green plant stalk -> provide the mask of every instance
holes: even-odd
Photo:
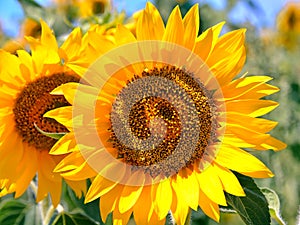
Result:
[[[56,208],[50,203],[49,198],[48,196],[45,198],[40,202],[39,203],[39,208],[38,206],[41,215],[42,223],[43,225],[47,225],[49,224],[52,217],[56,210],[60,213],[60,212],[64,211],[64,209],[62,205],[60,203]],[[37,187],[34,181],[30,181],[30,186],[36,198],[37,194]]]

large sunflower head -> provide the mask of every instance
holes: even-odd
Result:
[[[35,39],[32,37],[26,37],[31,47],[31,55],[24,50],[18,50],[15,55],[2,50],[0,52],[0,72],[1,70],[0,83],[1,87],[0,94],[1,103],[0,118],[1,123],[0,134],[0,153],[1,157],[0,168],[0,184],[1,196],[10,193],[15,192],[15,197],[18,197],[24,193],[30,182],[36,175],[38,183],[37,201],[41,200],[50,193],[54,205],[58,204],[60,199],[62,180],[61,176],[52,172],[57,164],[64,156],[52,156],[48,153],[57,140],[48,136],[54,133],[59,133],[62,135],[68,131],[68,128],[56,122],[55,120],[43,117],[43,114],[48,111],[62,106],[66,106],[70,105],[66,99],[62,96],[54,96],[50,94],[51,91],[62,84],[70,82],[79,82],[81,75],[84,73],[89,62],[88,57],[83,49],[84,43],[81,37],[81,33],[79,29],[75,29],[59,48],[55,37],[45,21],[41,21],[42,30],[40,39]],[[85,189],[85,182],[80,182],[66,181],[76,192],[79,196]]]
[[[199,23],[198,6],[193,6],[183,19],[178,6],[173,10],[165,27],[158,10],[148,2],[137,23],[136,37],[122,25],[118,26],[115,35],[115,46],[92,65],[84,76],[85,84],[68,83],[57,88],[51,94],[63,95],[73,103],[72,116],[69,108],[49,111],[44,115],[67,125],[73,119],[72,131],[52,148],[51,153],[60,155],[71,151],[65,146],[72,138],[76,138],[77,148],[55,168],[63,177],[74,180],[95,177],[86,197],[87,203],[101,196],[100,207],[101,215],[104,221],[109,213],[113,211],[113,218],[116,224],[126,224],[132,212],[137,224],[164,224],[167,213],[171,210],[177,224],[183,224],[190,208],[196,210],[199,205],[210,218],[219,221],[219,205],[227,205],[223,191],[238,196],[245,196],[244,192],[232,170],[254,178],[272,177],[272,172],[260,161],[243,149],[250,148],[257,150],[280,150],[286,145],[267,133],[275,127],[277,123],[259,117],[273,110],[278,103],[260,98],[279,91],[276,87],[266,84],[271,78],[264,76],[244,76],[235,78],[240,72],[244,64],[246,55],[244,45],[245,29],[236,30],[219,37],[223,23],[218,24],[198,36]]]

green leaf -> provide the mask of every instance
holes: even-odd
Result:
[[[68,206],[67,208],[71,211],[80,208],[84,214],[88,215],[89,217],[94,219],[96,221],[101,221],[100,215],[99,204],[99,199],[93,201],[85,204],[84,201],[84,197],[82,197],[79,199],[75,194],[73,190],[64,182],[63,183],[63,195],[62,202]],[[100,223],[103,224],[105,223]]]
[[[31,18],[37,21],[41,20],[39,19],[42,18],[43,18],[45,13],[44,14],[44,10],[41,5],[39,5],[36,1],[32,0],[18,0],[18,1],[21,5],[23,9],[26,16],[27,17]]]
[[[14,199],[10,199],[6,201],[5,201],[0,204],[0,224],[3,225],[21,225],[19,224],[26,225],[40,225],[41,223],[40,213],[39,213],[37,205],[32,203]]]
[[[34,123],[34,125],[37,130],[38,131],[42,134],[48,137],[55,139],[57,139],[57,140],[61,138],[66,134],[65,132],[57,133],[52,133],[43,131],[43,130],[36,125],[36,123]]]
[[[226,198],[228,205],[234,209],[240,216],[243,221],[248,225],[269,225],[271,222],[269,210],[267,201],[264,195],[254,182],[252,178],[236,173],[235,173],[240,183],[243,188],[246,195],[245,197],[240,197],[225,193]]]
[[[264,194],[269,204],[269,208],[272,219],[273,217],[277,222],[278,224],[282,225],[286,225],[285,221],[282,218],[280,212],[280,201],[278,196],[274,190],[264,187],[262,188],[261,189],[262,193]]]
[[[63,212],[59,214],[58,214],[54,220],[52,224],[53,225],[99,225],[100,223],[93,220],[89,217],[80,212],[73,212],[71,213]]]

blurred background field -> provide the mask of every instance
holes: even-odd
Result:
[[[297,219],[300,209],[300,87],[300,1],[264,0],[265,1],[253,0],[194,0],[190,1],[178,0],[154,0],[155,4],[159,9],[165,20],[174,6],[179,3],[183,15],[194,3],[199,2],[201,23],[201,32],[207,28],[221,21],[227,21],[224,32],[243,27],[247,28],[247,62],[241,74],[268,75],[274,78],[270,83],[279,87],[281,91],[271,96],[273,100],[280,102],[280,106],[266,117],[280,122],[272,134],[281,140],[285,141],[288,145],[287,149],[276,153],[270,151],[253,153],[264,162],[274,173],[275,177],[270,179],[256,180],[259,187],[268,187],[276,191],[280,199],[282,217],[289,224],[299,224],[299,218]],[[24,34],[39,35],[39,27],[33,22],[28,22],[27,27],[21,25],[27,15],[23,11],[19,2],[12,0],[0,1],[0,45],[4,48],[11,49],[15,47],[9,40],[22,41],[20,35]],[[143,8],[146,1],[142,0],[131,1],[119,0],[114,0],[111,5],[111,10],[118,12],[124,12],[115,17],[114,24],[119,20],[123,22],[135,11]],[[54,25],[56,35],[62,35],[69,29],[68,24],[63,23],[69,20],[61,20],[49,17],[44,19]],[[237,215],[231,214],[221,215],[221,224],[232,225],[243,224]],[[46,7],[61,7],[63,0],[49,1],[38,0],[40,4]],[[193,214],[198,224],[217,224],[201,214]],[[33,20],[41,14],[33,12]],[[273,220],[271,224],[278,224]]]

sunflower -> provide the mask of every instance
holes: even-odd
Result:
[[[99,14],[104,13],[106,8],[110,5],[110,0],[76,0],[72,3],[78,7],[80,16],[83,18]]]
[[[55,144],[56,140],[45,135],[45,133],[64,133],[68,132],[67,127],[61,125],[52,119],[43,118],[43,114],[49,110],[69,104],[63,96],[55,97],[49,94],[52,90],[63,83],[72,82],[79,82],[80,78],[85,71],[89,63],[88,58],[83,50],[84,46],[79,28],[74,29],[64,43],[59,48],[55,37],[45,21],[41,21],[41,38],[26,37],[31,49],[31,55],[24,50],[18,50],[15,55],[9,53],[3,50],[0,51],[0,63],[1,73],[0,80],[1,84],[0,95],[0,102],[1,106],[0,115],[1,126],[0,133],[0,154],[1,158],[0,167],[0,196],[15,192],[15,197],[21,196],[27,188],[32,179],[37,175],[38,189],[36,199],[38,202],[50,193],[54,207],[59,203],[61,194],[62,178],[59,174],[53,172],[53,170],[58,163],[64,156],[53,156],[49,154],[49,150]],[[82,192],[86,192],[86,185],[85,181],[78,181],[65,180],[74,190],[78,196],[81,196]]]
[[[26,47],[27,42],[25,38],[25,36],[30,36],[35,38],[39,38],[40,36],[41,28],[41,24],[37,21],[31,18],[26,18],[22,24],[19,31],[18,38],[11,40],[7,41],[2,47],[4,50],[14,54],[15,52],[16,54],[16,50],[23,49]]]
[[[74,105],[48,111],[44,116],[56,120],[66,126],[72,124],[72,131],[55,144],[49,154],[59,155],[69,153],[54,169],[67,179],[78,180],[85,178],[94,178],[86,196],[86,203],[101,197],[99,208],[104,221],[112,211],[114,224],[127,224],[132,213],[137,224],[164,224],[167,214],[171,211],[177,224],[184,224],[190,209],[197,210],[198,206],[212,219],[219,221],[219,205],[227,206],[224,192],[237,196],[246,195],[233,171],[255,178],[265,178],[273,176],[272,172],[260,161],[244,149],[261,150],[279,150],[285,148],[285,144],[268,134],[278,123],[259,117],[271,111],[279,105],[273,101],[260,98],[278,92],[278,88],[266,83],[272,79],[267,76],[243,76],[235,78],[240,72],[244,64],[246,56],[244,44],[245,29],[233,31],[219,37],[223,23],[217,24],[198,36],[199,23],[198,6],[194,5],[182,20],[178,6],[173,10],[165,27],[159,12],[151,3],[147,3],[146,7],[137,21],[136,37],[122,25],[118,26],[115,35],[115,47],[92,65],[84,77],[87,84],[66,83],[52,91],[52,95],[63,95]],[[69,145],[75,138],[78,146],[70,150]]]
[[[281,10],[277,17],[276,23],[278,32],[278,41],[289,49],[293,49],[298,46],[298,45],[300,41],[300,4],[295,2],[290,2]]]

